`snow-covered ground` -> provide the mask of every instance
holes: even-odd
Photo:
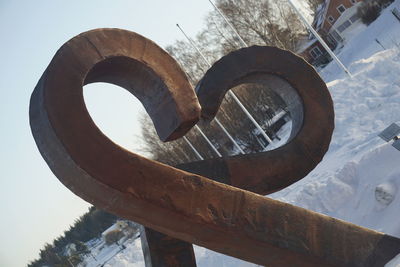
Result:
[[[390,12],[394,8],[400,9],[400,2],[397,0],[395,2],[384,10],[379,18],[367,27],[363,27],[360,31],[357,28],[357,35],[352,38],[353,39],[348,40],[344,47],[338,52],[337,56],[346,67],[349,68],[352,74],[357,74],[360,66],[354,68],[353,64],[357,64],[356,62],[362,59],[366,59],[378,52],[393,48],[400,49],[400,37],[399,20]],[[345,78],[346,76],[340,68],[335,62],[330,62],[320,73],[326,82],[332,81]]]
[[[395,236],[400,237],[400,222],[398,213],[400,209],[400,152],[376,136],[392,122],[400,122],[400,23],[389,11],[396,6],[400,11],[400,0],[397,0],[373,23],[347,43],[340,52],[339,57],[350,70],[352,77],[346,76],[335,63],[331,62],[321,73],[333,97],[335,109],[335,128],[330,148],[323,161],[307,176],[297,183],[270,196],[276,199],[312,210]],[[104,265],[122,267],[144,266],[140,240],[131,238],[124,243],[127,248],[121,251]],[[200,247],[195,247],[196,259],[199,266],[256,266]],[[95,254],[112,256],[116,248],[110,247],[93,250]],[[400,266],[400,255],[386,266]],[[85,265],[93,264],[93,259],[86,258]],[[374,40],[378,39],[385,49]]]

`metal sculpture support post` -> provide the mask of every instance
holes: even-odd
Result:
[[[42,155],[57,178],[74,193],[96,206],[124,218],[138,222],[146,227],[144,245],[148,247],[146,264],[154,266],[192,266],[196,265],[191,244],[196,244],[244,260],[267,266],[382,266],[400,252],[399,239],[262,196],[281,189],[301,179],[321,161],[329,145],[334,124],[333,105],[327,88],[313,68],[300,58],[289,52],[271,47],[251,47],[232,52],[215,63],[207,72],[197,87],[198,95],[194,93],[184,73],[173,59],[153,42],[133,32],[115,29],[98,29],[83,33],[71,39],[60,48],[41,77],[31,97],[30,120],[33,136]],[[152,119],[161,140],[167,141],[181,137],[201,119],[213,119],[224,95],[233,86],[243,83],[260,83],[269,85],[288,102],[293,121],[292,133],[287,144],[273,151],[204,160],[173,167],[159,163],[130,152],[113,143],[96,126],[87,112],[83,99],[82,86],[94,82],[109,82],[125,88],[141,101]]]

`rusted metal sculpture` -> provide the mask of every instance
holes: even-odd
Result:
[[[151,41],[135,33],[116,29],[98,29],[77,35],[61,47],[42,76],[32,95],[30,107],[30,120],[32,131],[39,150],[51,169],[61,182],[77,195],[96,206],[124,218],[135,221],[163,234],[150,233],[149,240],[158,240],[163,244],[177,244],[174,239],[182,240],[177,250],[155,246],[150,249],[160,257],[152,265],[167,266],[187,266],[195,264],[191,243],[252,262],[268,266],[382,266],[400,252],[400,240],[389,236],[262,196],[285,187],[302,178],[318,164],[328,148],[333,128],[333,112],[332,101],[325,85],[313,68],[292,53],[271,47],[254,47],[238,50],[221,59],[207,72],[197,88],[197,98],[186,77],[176,62],[164,51]],[[246,82],[266,83],[285,92],[290,88],[297,92],[289,97],[299,116],[294,118],[292,134],[287,144],[273,151],[203,161],[172,167],[150,160],[125,150],[112,142],[96,127],[85,107],[82,91],[83,84],[102,81],[119,85],[134,94],[143,104],[150,115],[162,140],[172,140],[185,134],[201,117],[210,119],[214,116],[226,91],[238,84]],[[188,261],[187,265],[181,263],[182,259]]]

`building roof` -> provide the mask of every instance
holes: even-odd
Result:
[[[306,39],[299,42],[299,45],[296,51],[296,53],[298,53],[299,54],[303,52],[313,44],[318,41],[317,40],[314,36],[312,36],[313,37],[312,39],[306,38]]]
[[[312,26],[317,32],[323,27],[326,15],[331,1],[329,0],[324,0],[317,8],[315,12],[314,17],[312,24]],[[310,32],[307,40],[300,41],[296,53],[301,53],[303,52],[317,41],[317,40],[314,35]]]

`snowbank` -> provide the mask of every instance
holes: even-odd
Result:
[[[382,11],[381,16],[375,21],[356,35],[354,38],[349,40],[337,55],[342,62],[350,71],[352,73],[358,71],[353,69],[353,62],[368,58],[375,53],[392,48],[400,49],[400,23],[390,11],[394,8],[400,9],[400,1],[397,0],[389,6],[389,7]],[[320,73],[323,78],[327,82],[346,77],[344,73],[333,60],[332,62],[325,67]],[[383,46],[383,47],[376,41],[377,39]]]

